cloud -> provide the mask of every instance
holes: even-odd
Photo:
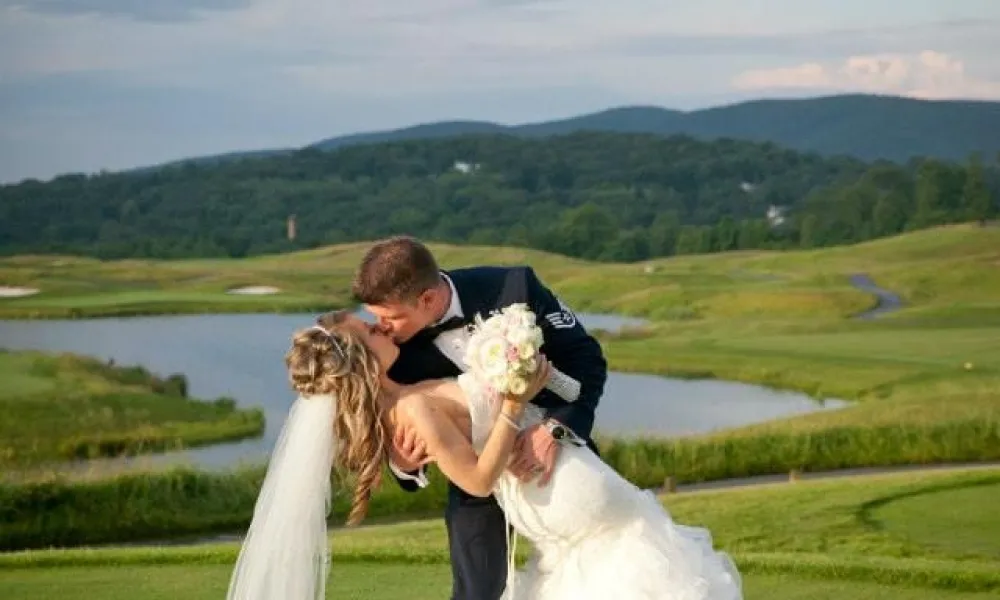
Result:
[[[785,31],[770,31],[750,26],[740,29],[707,30],[692,33],[662,28],[650,34],[638,34],[634,31],[612,38],[603,37],[594,41],[592,50],[636,57],[673,56],[779,57],[786,60],[790,57],[808,57],[812,59],[834,59],[849,55],[884,54],[916,54],[928,47],[944,48],[956,53],[995,55],[998,49],[997,40],[1000,36],[1000,20],[962,20],[940,22],[845,28],[826,28]]]
[[[66,15],[98,15],[114,17],[125,17],[139,21],[168,22],[189,20],[195,18],[204,11],[222,11],[246,8],[253,0],[0,0],[0,8],[10,8],[23,11],[43,14]]]
[[[479,118],[514,123],[570,115],[618,104],[654,104],[689,109],[761,96],[762,66],[784,67],[768,76],[823,90],[896,85],[923,95],[1000,79],[1000,2],[957,0],[948,8],[946,22],[935,0],[914,0],[902,14],[890,0],[781,0],[672,3],[668,11],[661,0],[353,0],[0,0],[0,181],[25,173],[45,174],[59,170],[148,163],[186,154],[308,142],[330,135],[449,118]],[[919,67],[939,73],[936,79],[897,74],[894,70],[855,62],[842,74],[847,56],[915,60],[926,47],[963,62],[957,74],[948,60]]]
[[[930,50],[925,50],[914,55],[882,54],[851,56],[838,65],[810,62],[788,67],[744,71],[732,79],[732,86],[738,90],[767,91],[788,89],[828,90],[894,94],[927,99],[1000,99],[1000,81],[977,77],[969,74],[963,61],[948,54]]]

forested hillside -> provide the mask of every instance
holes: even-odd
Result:
[[[1000,184],[997,165],[992,158],[955,163],[927,159],[899,165],[801,153],[771,144],[729,140],[706,142],[683,136],[592,132],[541,138],[488,134],[350,146],[332,151],[309,149],[284,155],[138,172],[63,176],[48,182],[29,181],[0,187],[0,253],[71,253],[109,258],[243,256],[407,233],[438,241],[521,245],[589,258],[620,260],[746,248],[807,247],[845,243],[943,223],[993,217]],[[294,235],[289,236],[288,219],[294,214]]]

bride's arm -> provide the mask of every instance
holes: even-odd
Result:
[[[417,434],[426,442],[428,454],[447,478],[471,495],[485,497],[491,494],[496,481],[506,467],[519,430],[516,425],[525,405],[545,383],[549,372],[548,362],[544,362],[538,370],[535,380],[524,394],[518,397],[509,396],[504,398],[500,412],[481,454],[477,455],[470,441],[454,422],[444,414],[434,410],[425,402],[412,409],[410,416]]]
[[[447,478],[469,494],[481,497],[489,496],[497,479],[505,468],[519,431],[501,415],[495,423],[482,453],[477,455],[467,437],[449,417],[425,405],[411,411],[411,416],[416,433],[426,442],[428,454]],[[504,400],[501,413],[516,423],[525,404],[515,400]]]

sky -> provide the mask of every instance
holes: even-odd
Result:
[[[240,150],[300,146],[331,136],[447,119],[481,119],[510,124],[561,118],[621,105],[653,105],[689,110],[763,97],[796,97],[862,92],[940,99],[952,98],[1000,100],[1000,0],[445,0],[0,0],[0,182],[150,165],[180,158]]]

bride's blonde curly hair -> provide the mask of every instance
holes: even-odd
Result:
[[[300,330],[293,335],[292,344],[285,358],[291,385],[301,395],[331,394],[337,402],[333,426],[338,445],[335,465],[355,480],[355,488],[347,524],[359,524],[367,513],[372,492],[379,482],[383,465],[388,460],[386,428],[382,420],[383,412],[378,400],[381,392],[381,367],[376,356],[355,332],[344,326],[350,311],[338,311],[322,315],[316,322],[327,332],[314,328]]]

